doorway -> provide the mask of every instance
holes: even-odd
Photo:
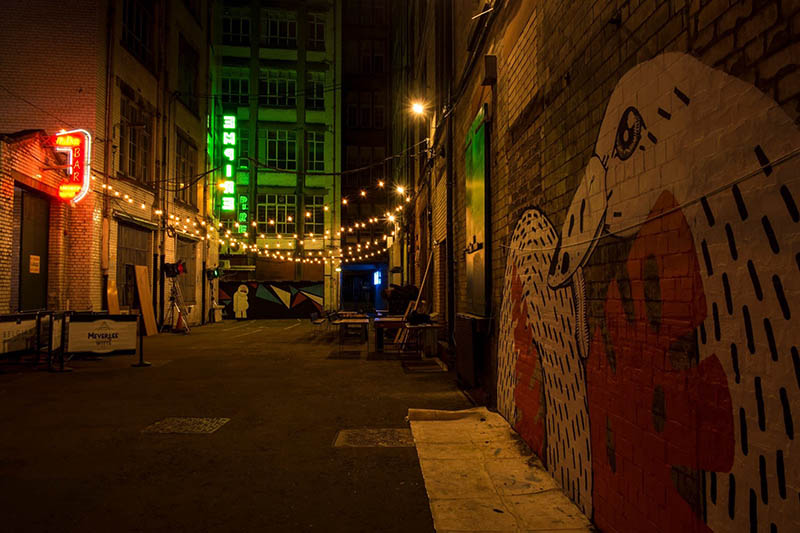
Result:
[[[12,287],[12,293],[18,294],[17,306],[12,305],[12,310],[27,311],[47,309],[47,283],[49,234],[50,224],[49,218],[50,204],[48,197],[31,190],[15,185],[14,192],[14,206],[13,213],[16,241],[14,246],[17,257],[14,265],[17,276],[12,275],[12,282],[17,281],[17,287]]]

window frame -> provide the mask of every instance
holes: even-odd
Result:
[[[306,46],[308,50],[315,51],[325,51],[326,47],[325,36],[325,28],[327,20],[324,14],[318,13],[309,13],[307,19],[307,39]]]
[[[265,141],[264,160],[267,167],[278,170],[292,172],[297,172],[297,132],[293,130],[274,128],[263,128]],[[283,150],[285,157],[281,159],[281,144],[283,144]]]
[[[287,49],[297,49],[297,14],[295,11],[275,9],[262,8],[261,13],[261,34],[260,43],[263,48]]]
[[[297,197],[293,194],[289,194],[273,192],[258,192],[256,195],[256,220],[258,233],[268,235],[287,235],[291,236],[296,233],[297,223]],[[292,221],[287,220],[291,215]],[[272,225],[268,222],[272,220]]]
[[[197,175],[197,163],[198,149],[196,144],[192,138],[180,130],[176,128],[174,183],[174,200],[193,207],[197,207],[197,181],[193,181]],[[184,188],[180,187],[183,182]]]
[[[315,131],[306,131],[306,170],[309,172],[325,172],[325,132]],[[312,158],[312,153],[314,157]]]
[[[152,187],[151,159],[153,148],[152,117],[150,113],[145,110],[142,102],[131,97],[123,91],[120,100],[120,128],[118,164],[117,174],[145,186]]]
[[[268,70],[262,70],[259,74],[259,105],[272,108],[284,108],[289,109],[296,108],[297,104],[297,72],[293,70],[289,70],[270,69]]]
[[[155,69],[155,52],[154,45],[155,23],[154,2],[145,0],[124,0],[122,8],[122,19],[121,44],[128,52],[151,71]]]

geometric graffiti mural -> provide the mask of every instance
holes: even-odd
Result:
[[[297,282],[219,281],[219,294],[220,304],[225,305],[226,316],[234,317],[232,296],[242,283],[248,287],[248,302],[247,317],[251,319],[268,318],[272,319],[289,318],[309,318],[312,313],[319,313],[323,307],[323,284],[318,282]]]
[[[498,407],[539,454],[567,493],[590,513],[599,529],[622,531],[756,531],[800,531],[800,453],[792,451],[800,390],[800,333],[796,327],[800,292],[800,165],[792,152],[800,148],[800,131],[775,102],[752,85],[683,54],[669,53],[640,64],[622,77],[609,99],[594,149],[559,231],[552,229],[545,214],[534,208],[524,212],[512,237],[506,268],[498,354]],[[572,487],[579,472],[563,475],[551,458],[552,443],[563,437],[565,420],[551,418],[552,408],[568,410],[575,396],[564,397],[565,376],[560,361],[570,376],[580,380],[589,422],[585,436],[590,442],[590,498],[578,500]],[[582,357],[553,341],[567,335]],[[560,383],[548,383],[553,359]]]

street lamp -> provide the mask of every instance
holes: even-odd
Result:
[[[424,115],[425,111],[425,104],[420,101],[416,101],[412,103],[411,109],[412,113],[418,116],[420,116]]]

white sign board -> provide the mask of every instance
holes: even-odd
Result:
[[[31,254],[29,257],[29,273],[34,274],[40,274],[40,256]]]
[[[5,353],[30,350],[34,345],[36,330],[36,322],[35,317],[27,320],[15,321],[4,321],[0,322],[0,353]]]
[[[106,353],[117,351],[124,351],[135,352],[137,345],[137,324],[136,320],[124,321],[116,321],[108,319],[98,319],[94,321],[76,321],[70,320],[68,327],[68,352],[72,353],[81,352]]]

